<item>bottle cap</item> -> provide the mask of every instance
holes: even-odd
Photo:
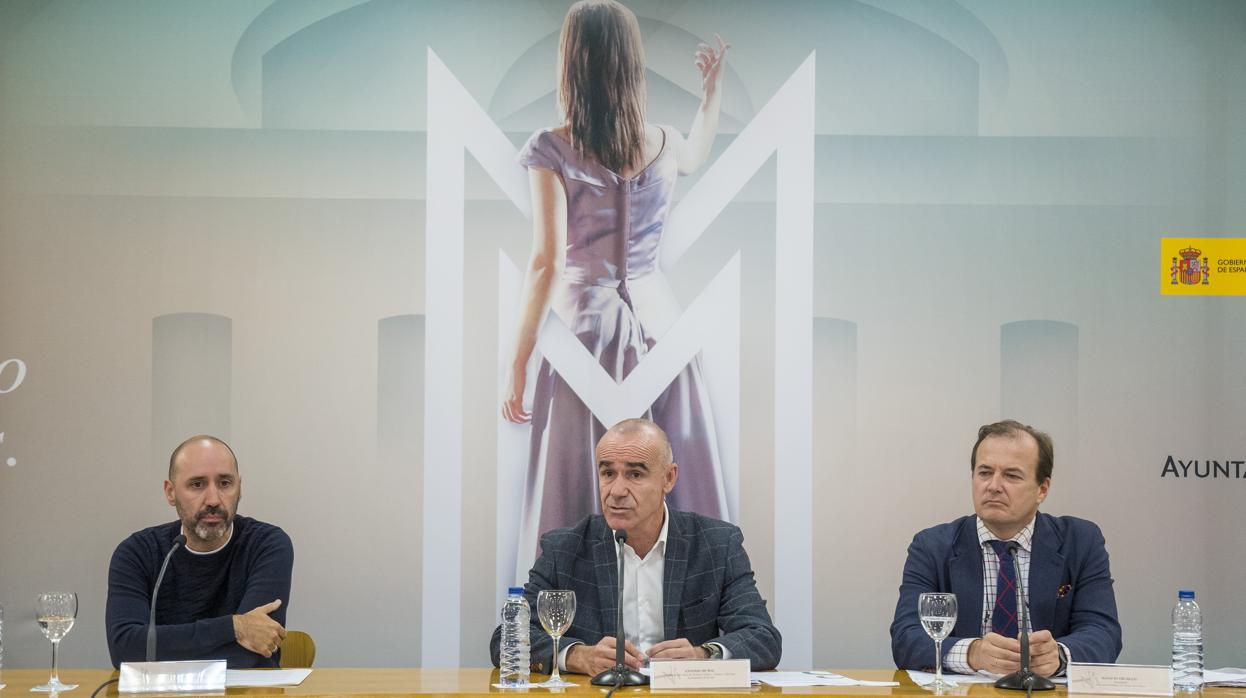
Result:
[[[523,587],[508,587],[508,595],[523,595],[524,591]]]
[[[1182,589],[1184,590],[1179,590],[1179,599],[1184,600],[1188,599],[1191,600],[1195,599],[1195,592],[1192,590],[1186,590]]]

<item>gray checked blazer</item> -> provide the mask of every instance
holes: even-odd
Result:
[[[781,656],[781,638],[758,591],[739,527],[725,522],[667,508],[671,516],[665,553],[663,595],[665,640],[685,638],[696,646],[713,640],[727,648],[733,658],[750,658],[753,671],[775,668]],[[576,591],[577,609],[573,624],[559,644],[564,648],[576,641],[591,645],[616,632],[617,556],[611,533],[602,516],[593,515],[568,528],[551,530],[541,537],[541,554],[531,570],[524,594],[532,608],[531,661],[534,673],[549,673],[553,646],[535,614],[537,593],[546,589],[570,589]],[[500,624],[493,632],[490,648],[493,665],[499,666]]]

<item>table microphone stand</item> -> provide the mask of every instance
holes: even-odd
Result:
[[[1054,690],[1055,684],[1047,678],[1033,673],[1030,668],[1030,649],[1028,625],[1028,606],[1021,581],[1021,571],[1017,551],[1019,546],[1014,542],[1010,542],[1009,547],[1013,560],[1017,583],[1016,587],[1020,609],[1020,667],[1018,671],[1000,678],[994,684],[996,688],[1011,690],[1037,691]]]
[[[623,622],[623,611],[622,607],[624,578],[624,563],[623,546],[628,538],[625,530],[619,530],[614,534],[617,544],[616,555],[618,559],[618,585],[616,633],[616,664],[613,668],[602,671],[591,679],[591,685],[615,686],[640,686],[649,684],[649,677],[628,668],[624,660],[626,643]]]

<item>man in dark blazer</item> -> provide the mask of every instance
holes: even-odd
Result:
[[[910,545],[891,630],[893,658],[898,668],[934,670],[935,642],[923,631],[918,614],[918,596],[924,592],[955,592],[959,610],[956,625],[943,644],[945,669],[967,673],[982,670],[996,674],[1010,674],[1019,668],[1020,649],[1013,555],[1007,545],[1015,541],[1022,574],[1020,585],[1028,602],[1031,637],[1031,669],[1042,676],[1061,675],[1068,661],[1113,663],[1123,647],[1105,541],[1098,526],[1083,519],[1037,513],[1049,490],[1054,456],[1050,436],[1031,427],[1010,420],[981,427],[971,455],[972,489],[976,514],[918,532]]]
[[[549,531],[541,539],[541,553],[531,571],[524,593],[532,608],[531,659],[533,672],[549,673],[553,645],[537,619],[536,598],[541,589],[568,589],[576,591],[577,607],[573,623],[560,643],[561,666],[568,672],[594,675],[615,665],[618,565],[613,530],[628,531],[625,554],[629,580],[636,574],[638,582],[627,596],[636,607],[625,607],[626,663],[638,670],[646,658],[749,658],[755,671],[776,667],[781,653],[781,638],[757,589],[739,527],[692,513],[668,510],[663,500],[679,476],[665,433],[651,421],[632,418],[612,427],[598,443],[596,454],[601,515],[590,516],[571,527]],[[490,647],[493,664],[499,665],[500,625],[493,633]]]

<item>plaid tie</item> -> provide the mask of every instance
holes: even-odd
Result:
[[[1017,611],[1017,582],[1013,557],[1006,542],[992,539],[990,543],[999,560],[999,568],[995,604],[991,615],[992,631],[1006,637],[1014,638],[1018,636]]]

